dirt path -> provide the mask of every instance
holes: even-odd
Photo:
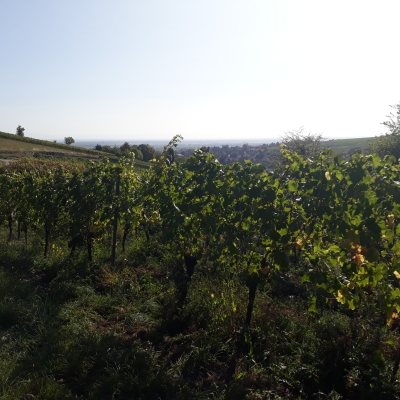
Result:
[[[8,165],[10,162],[10,160],[6,159],[0,159],[0,163],[5,163],[3,164]]]

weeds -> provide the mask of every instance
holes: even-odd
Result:
[[[252,351],[244,341],[242,329],[247,297],[246,288],[223,274],[214,274],[211,264],[198,265],[189,285],[186,301],[179,303],[179,281],[183,262],[156,243],[149,243],[138,235],[127,244],[126,252],[117,259],[115,269],[108,264],[107,253],[99,243],[92,263],[87,263],[83,249],[70,257],[68,251],[56,243],[47,259],[43,259],[37,237],[33,235],[27,245],[14,241],[8,244],[3,242],[0,249],[0,391],[2,399],[184,399],[188,398],[211,399],[399,399],[399,380],[390,380],[397,353],[398,335],[395,329],[389,330],[375,311],[372,300],[356,313],[321,305],[316,313],[308,313],[309,302],[295,279],[291,283],[278,276],[266,283],[256,298],[253,315],[253,325],[248,337]]]

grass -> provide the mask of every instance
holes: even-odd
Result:
[[[395,355],[393,344],[400,340],[397,331],[386,329],[384,318],[376,314],[372,303],[354,313],[337,306],[319,305],[317,313],[308,313],[309,301],[296,276],[296,270],[286,273],[275,272],[258,292],[250,334],[251,345],[243,341],[243,322],[247,298],[247,288],[229,274],[214,269],[211,263],[205,262],[198,266],[189,286],[186,301],[178,301],[183,271],[182,260],[163,246],[155,234],[148,243],[140,231],[129,241],[126,254],[119,253],[116,268],[109,265],[109,244],[107,240],[96,244],[93,263],[87,263],[84,248],[70,258],[68,248],[62,238],[54,242],[48,259],[43,259],[41,231],[31,234],[27,245],[16,240],[6,243],[7,231],[0,228],[0,398],[5,399],[197,399],[399,399],[400,389],[399,380],[389,383]]]

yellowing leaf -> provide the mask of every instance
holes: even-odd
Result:
[[[327,172],[326,170],[325,175],[325,176],[327,180],[331,180],[331,176],[328,170]]]
[[[360,265],[364,263],[365,261],[365,257],[361,254],[358,253],[353,257],[353,261],[358,265]]]
[[[395,275],[397,279],[400,279],[400,273],[398,271],[394,271],[394,275]]]
[[[341,288],[343,289],[338,290],[338,297],[337,295],[336,300],[342,304],[346,304],[347,301],[346,296],[347,294],[348,296],[348,291],[347,287],[345,288]]]
[[[296,241],[297,247],[301,249],[303,249],[303,240],[302,238],[298,238]]]
[[[349,282],[347,285],[348,288],[350,289],[354,289],[355,285],[355,283],[353,282]]]
[[[392,312],[392,314],[387,320],[387,324],[389,328],[391,328],[395,319],[398,319],[399,316],[397,312]]]

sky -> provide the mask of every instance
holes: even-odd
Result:
[[[76,140],[163,140],[180,133],[186,139],[255,139],[272,140],[280,137],[284,132],[304,127],[306,131],[321,133],[328,138],[345,138],[374,136],[386,132],[381,123],[391,111],[390,105],[400,103],[400,66],[398,20],[400,13],[400,1],[335,0],[80,0],[0,0],[0,131],[14,133],[18,124],[25,127],[25,136],[62,141],[65,136],[71,136]]]

